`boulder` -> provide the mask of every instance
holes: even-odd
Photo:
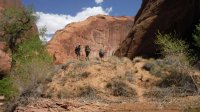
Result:
[[[0,77],[1,77],[6,74],[10,72],[11,66],[11,61],[12,63],[11,58],[9,54],[4,51],[6,51],[6,47],[5,43],[1,42],[0,43]]]

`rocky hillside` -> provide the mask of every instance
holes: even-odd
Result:
[[[191,106],[199,106],[199,101],[200,97],[195,86],[200,84],[200,75],[198,71],[194,71],[194,74],[189,75],[187,74],[176,74],[175,71],[171,71],[171,69],[167,69],[172,65],[168,65],[165,60],[153,60],[148,60],[136,57],[133,61],[127,58],[118,58],[113,56],[112,57],[104,58],[103,60],[93,59],[88,61],[68,60],[65,64],[59,65],[55,68],[53,76],[47,78],[47,85],[42,85],[36,90],[40,91],[42,98],[36,99],[31,102],[31,97],[27,106],[19,105],[15,111],[18,112],[46,112],[50,111],[55,112],[69,111],[74,112],[89,112],[93,111],[98,112],[118,112],[122,111],[153,112],[179,112],[183,109],[187,108]],[[196,80],[190,80],[193,76]]]
[[[179,37],[184,37],[188,40],[190,41],[191,34],[194,28],[194,26],[198,21],[200,17],[200,0],[147,0],[143,0],[142,6],[137,14],[135,19],[134,26],[125,41],[121,44],[119,49],[117,50],[116,55],[121,56],[127,56],[132,59],[134,57],[139,55],[144,56],[153,56],[156,50],[156,47],[154,43],[156,32],[157,34],[158,30],[162,33],[176,32]]]
[[[96,16],[90,17],[86,20],[81,22],[73,23],[72,23],[68,25],[63,29],[56,32],[52,40],[48,43],[48,47],[47,48],[49,52],[53,55],[54,55],[55,61],[57,64],[65,62],[66,60],[76,56],[75,55],[74,50],[76,45],[80,44],[82,48],[81,54],[83,58],[84,52],[84,48],[85,44],[90,46],[92,50],[91,55],[93,57],[98,56],[98,52],[100,48],[106,49],[105,50],[107,54],[108,55],[112,55],[116,50],[119,46],[119,45],[125,38],[128,34],[133,24],[133,17],[115,17],[103,15],[98,15]]]

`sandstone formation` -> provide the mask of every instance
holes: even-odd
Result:
[[[9,73],[9,72],[11,68],[11,59],[9,55],[10,54],[8,54],[5,52],[6,48],[5,43],[2,43],[1,41],[0,46],[0,77],[7,73]]]
[[[119,45],[125,38],[128,34],[133,24],[133,17],[115,17],[103,15],[98,15],[96,16],[90,17],[86,20],[81,22],[73,23],[72,23],[68,25],[63,29],[56,32],[53,38],[48,44],[47,48],[50,54],[54,56],[56,65],[57,64],[64,63],[67,59],[74,58],[75,56],[74,50],[76,45],[80,44],[81,46],[81,56],[83,60],[83,58],[85,54],[84,51],[84,46],[88,44],[91,48],[91,57],[98,57],[98,52],[100,48],[105,49],[106,53],[106,55],[112,55],[116,50],[119,46]]]
[[[188,40],[191,41],[191,34],[193,30],[195,25],[198,21],[200,16],[200,0],[143,0],[142,6],[141,7],[135,18],[134,25],[131,32],[130,32],[128,36],[123,42],[120,46],[120,47],[115,54],[118,56],[126,56],[132,59],[136,56],[150,56],[155,55],[156,50],[156,46],[154,43],[155,37],[158,30],[162,33],[176,32],[179,37],[183,37]]]
[[[1,0],[0,3],[0,9],[4,8],[13,7],[21,7],[22,5],[21,6],[21,1],[19,0]]]

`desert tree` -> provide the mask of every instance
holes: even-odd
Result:
[[[12,53],[16,51],[18,42],[21,38],[22,39],[24,33],[30,30],[33,26],[36,20],[36,16],[33,13],[33,12],[32,8],[9,8],[2,10],[0,13],[1,14],[0,17],[0,39],[6,42],[8,46],[12,52]]]

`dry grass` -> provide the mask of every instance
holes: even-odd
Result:
[[[80,87],[79,90],[80,90],[78,94],[79,97],[83,97],[89,99],[93,99],[97,98],[97,90],[89,85],[85,85],[87,86]]]
[[[53,68],[49,65],[47,65],[44,63],[34,63],[34,62],[24,65],[23,66],[25,73],[29,73],[25,75],[19,74],[15,74],[15,71],[13,71],[13,75],[14,83],[17,88],[19,88],[20,96],[26,96],[39,97],[43,92],[43,85],[44,85],[52,81],[53,74],[51,72]]]
[[[122,81],[118,80],[114,80],[114,81],[109,82],[106,84],[106,88],[109,89],[110,93],[111,91],[111,95],[116,96],[128,97],[132,97],[132,96],[136,95],[136,94],[135,90]]]

